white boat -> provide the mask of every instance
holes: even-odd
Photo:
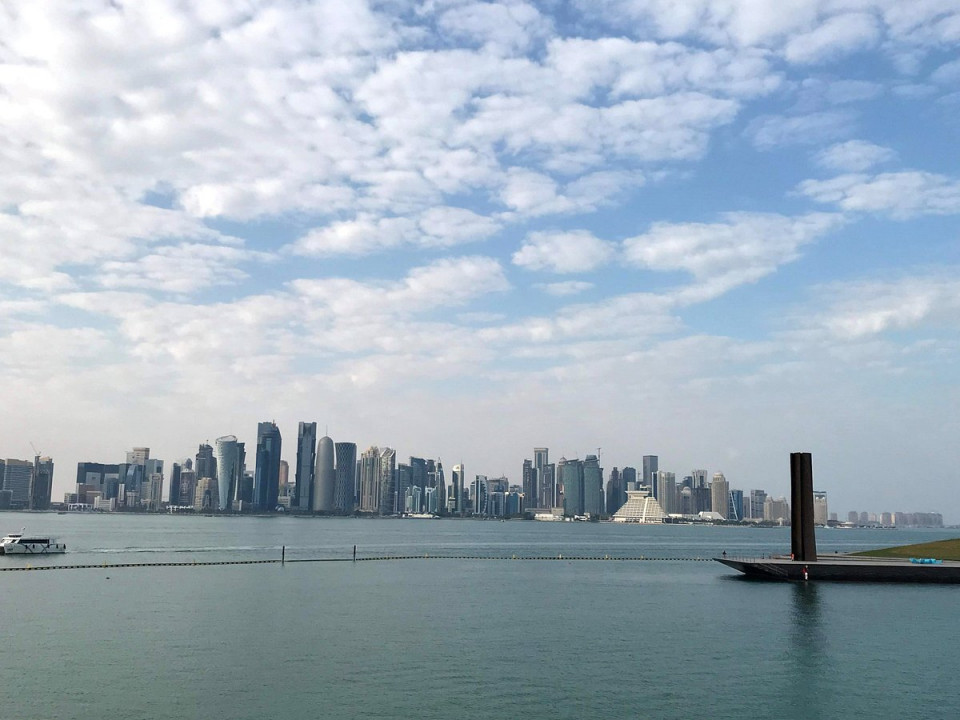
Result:
[[[55,538],[47,536],[26,536],[21,532],[4,536],[0,541],[0,554],[43,554],[62,553],[66,552],[66,545]]]

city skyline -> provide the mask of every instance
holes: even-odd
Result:
[[[707,465],[743,487],[785,487],[788,452],[808,449],[817,459],[817,479],[837,507],[936,507],[959,519],[960,417],[960,176],[955,163],[960,74],[956,53],[960,13],[948,3],[790,1],[789,7],[723,0],[574,0],[568,3],[450,0],[429,3],[309,2],[128,3],[92,0],[82,3],[12,3],[0,10],[0,159],[0,382],[7,411],[0,413],[0,445],[11,458],[33,457],[31,442],[62,469],[146,443],[167,460],[232,432],[244,442],[248,468],[263,454],[269,493],[279,481],[276,454],[249,431],[267,417],[283,428],[282,458],[296,471],[296,424],[308,417],[337,438],[367,439],[495,475],[519,473],[517,460],[544,443],[581,458],[601,450],[604,466],[637,465],[637,455],[656,451],[667,472]],[[247,478],[222,478],[235,493]]]

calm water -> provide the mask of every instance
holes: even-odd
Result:
[[[958,587],[762,584],[741,581],[719,564],[695,562],[460,561],[439,559],[419,561],[81,570],[0,574],[0,596],[6,609],[0,632],[6,669],[0,692],[1,718],[529,718],[850,717],[944,718],[960,716],[955,677],[960,657],[955,635]],[[569,555],[683,557],[781,552],[790,544],[787,530],[677,526],[655,527],[519,522],[319,520],[0,514],[1,529],[58,533],[72,551],[55,563],[275,558],[284,544],[289,557],[339,556],[384,554]],[[821,553],[952,537],[957,531],[819,531]],[[5,557],[0,564],[26,564],[26,559]]]

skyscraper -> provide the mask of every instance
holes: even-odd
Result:
[[[454,465],[452,472],[452,479],[454,506],[454,513],[462,516],[465,511],[464,484],[464,468],[462,464]]]
[[[537,471],[532,461],[528,459],[524,459],[522,469],[522,485],[525,501],[528,507],[532,509],[540,506],[538,502]]]
[[[325,436],[318,441],[315,476],[315,486],[313,502],[313,511],[329,513],[335,511],[335,487],[336,483],[335,460],[335,447],[331,437]]]
[[[730,509],[729,494],[729,485],[722,472],[717,472],[713,476],[710,486],[711,492],[711,500],[713,511],[717,513],[725,519],[729,518]]]
[[[637,469],[630,466],[625,466],[621,472],[621,476],[624,487],[624,491],[633,490],[637,490]]]
[[[172,463],[168,497],[168,504],[174,506],[179,504],[181,484],[182,467],[180,463],[176,462]]]
[[[231,510],[235,501],[242,499],[240,492],[240,484],[243,474],[243,460],[241,456],[241,445],[235,436],[229,435],[218,438],[215,442],[216,453],[213,465],[217,471],[217,488],[218,510],[223,511]]]
[[[654,480],[654,476],[658,469],[658,456],[652,455],[647,455],[642,457],[642,484],[650,488],[654,498],[657,499],[657,489]]]
[[[42,457],[36,455],[34,461],[30,493],[30,508],[34,510],[46,510],[50,508],[54,467],[54,463],[50,457]]]
[[[679,512],[678,505],[677,489],[675,473],[657,470],[654,474],[653,478],[654,482],[654,486],[657,490],[656,498],[665,514],[675,513]]]
[[[583,512],[593,517],[600,517],[604,512],[605,508],[603,486],[602,469],[599,464],[599,458],[595,455],[587,454],[582,464],[583,484]]]
[[[580,460],[569,461],[562,457],[557,464],[558,483],[562,485],[564,498],[564,516],[571,517],[584,514],[583,493],[583,466]]]
[[[216,479],[218,475],[213,447],[205,443],[199,445],[195,460],[195,465],[194,470],[198,479],[207,477]]]
[[[260,422],[258,426],[255,479],[254,484],[255,504],[263,511],[271,511],[276,508],[279,494],[279,466],[281,458],[281,434],[275,422]]]
[[[313,507],[313,494],[315,486],[314,482],[316,470],[316,437],[317,427],[315,422],[300,422],[298,426],[298,434],[295,495],[292,506],[301,512],[310,512]]]
[[[613,515],[619,508],[625,504],[627,498],[626,493],[626,487],[623,476],[619,471],[617,467],[614,467],[609,474],[606,493],[606,510],[608,515]]]
[[[398,508],[396,488],[396,450],[385,446],[380,452],[379,466],[380,476],[379,480],[380,488],[379,514],[384,515],[390,515],[398,512]]]
[[[335,470],[336,474],[334,496],[334,507],[337,512],[346,513],[353,513],[355,504],[355,495],[357,452],[357,444],[350,442],[336,442],[335,447]]]
[[[380,471],[379,467],[380,461],[380,452],[378,446],[371,446],[361,454],[359,465],[359,474],[360,496],[359,509],[363,512],[375,513],[379,511],[380,503]]]

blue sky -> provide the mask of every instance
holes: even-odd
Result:
[[[957,482],[960,175],[956,175],[960,101],[960,4],[954,1],[806,0],[623,0],[568,2],[236,2],[84,2],[21,3],[0,8],[0,381],[4,387],[0,456],[27,457],[31,441],[57,461],[56,493],[69,488],[77,460],[116,461],[135,444],[170,462],[193,453],[198,443],[231,433],[252,444],[258,420],[277,420],[292,464],[297,420],[316,420],[336,440],[395,446],[399,455],[438,456],[473,473],[518,475],[533,446],[550,446],[553,459],[601,450],[604,467],[636,465],[649,453],[680,477],[695,467],[724,472],[733,487],[786,493],[788,452],[813,451],[817,486],[829,492],[831,511],[937,510],[960,522]]]

